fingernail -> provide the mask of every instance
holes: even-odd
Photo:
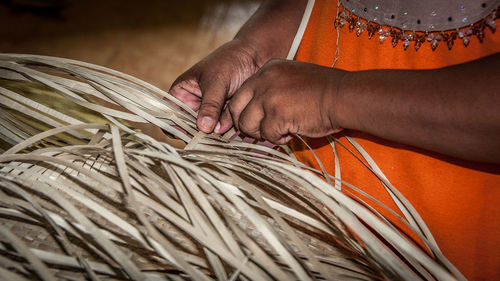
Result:
[[[214,120],[210,117],[206,116],[202,118],[200,124],[200,129],[205,132],[207,132],[211,131],[214,125]]]
[[[215,133],[219,134],[219,131],[221,126],[220,122],[217,122],[217,123],[214,130]]]

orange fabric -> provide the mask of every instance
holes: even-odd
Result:
[[[388,178],[416,208],[426,222],[446,257],[470,280],[500,280],[500,221],[497,217],[500,213],[500,166],[472,163],[411,147],[379,139],[360,132],[345,131],[364,147]],[[440,44],[436,51],[432,51],[428,42],[424,43],[417,53],[412,43],[406,52],[402,49],[401,43],[394,49],[389,40],[380,45],[377,34],[370,41],[365,31],[360,37],[348,32],[348,27],[344,26],[340,31],[339,47],[340,51],[340,58],[336,64],[337,68],[352,71],[372,69],[424,69],[437,68],[469,61],[500,52],[500,36],[485,29],[485,38],[482,44],[473,36],[467,49],[458,38],[451,52],[444,44]],[[336,14],[336,2],[327,0],[317,0],[297,55],[297,60],[328,66],[332,66],[336,45],[336,32],[333,24]],[[362,189],[394,210],[398,210],[378,180],[351,155],[344,149],[339,149],[339,155],[342,179]],[[308,139],[330,174],[334,174],[333,152],[331,147],[325,139]],[[295,140],[291,143],[299,160],[315,168],[319,168],[312,155],[303,144]],[[341,142],[352,148],[342,136]],[[395,222],[400,228],[405,229],[400,223]],[[390,215],[385,211],[380,211],[385,215]]]

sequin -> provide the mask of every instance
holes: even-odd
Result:
[[[365,30],[366,26],[365,24],[361,24],[361,25],[357,27],[356,34],[358,37],[359,37],[364,30]]]

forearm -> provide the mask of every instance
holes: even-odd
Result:
[[[254,14],[242,27],[234,39],[240,41],[249,48],[248,49],[252,56],[256,59],[256,63],[261,66],[269,60],[273,58],[285,58],[287,54],[297,30],[308,0],[266,0]]]
[[[414,70],[410,71],[396,70],[378,70],[347,73],[343,78],[335,107],[337,121],[342,127],[366,132],[382,138],[470,160],[486,162],[500,162],[500,54],[488,58],[469,63],[436,70]]]

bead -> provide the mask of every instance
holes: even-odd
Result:
[[[377,29],[377,27],[371,24],[368,24],[367,29],[368,34],[368,38],[371,39],[375,33]]]
[[[465,35],[466,34],[462,31],[458,31],[458,36],[461,40]]]
[[[451,50],[453,46],[454,42],[454,40],[448,40],[447,42],[447,46],[449,50]]]
[[[392,37],[392,44],[393,48],[397,46],[398,42],[398,38],[396,35]]]
[[[496,28],[496,22],[494,18],[495,17],[490,17],[486,19],[486,23],[489,28],[490,28],[492,32],[495,32]]]
[[[418,51],[420,48],[422,43],[420,41],[416,41],[414,46],[416,51]]]
[[[478,31],[476,35],[480,42],[482,43],[484,38],[484,33],[481,29],[480,31]]]
[[[467,47],[470,41],[469,37],[467,36],[463,38],[463,43],[465,47]]]
[[[379,41],[381,45],[386,39],[386,36],[384,35],[379,35]]]
[[[360,23],[357,28],[356,33],[357,36],[359,37],[361,34],[366,28],[366,24],[361,24],[363,23],[357,22]]]
[[[405,51],[406,51],[409,45],[410,45],[410,41],[407,39],[403,41],[403,47]]]
[[[437,48],[438,44],[438,40],[432,40],[431,43],[431,48],[433,51]]]
[[[341,26],[340,21],[339,17],[338,19],[337,17],[334,22],[334,27],[337,28],[340,26]]]

